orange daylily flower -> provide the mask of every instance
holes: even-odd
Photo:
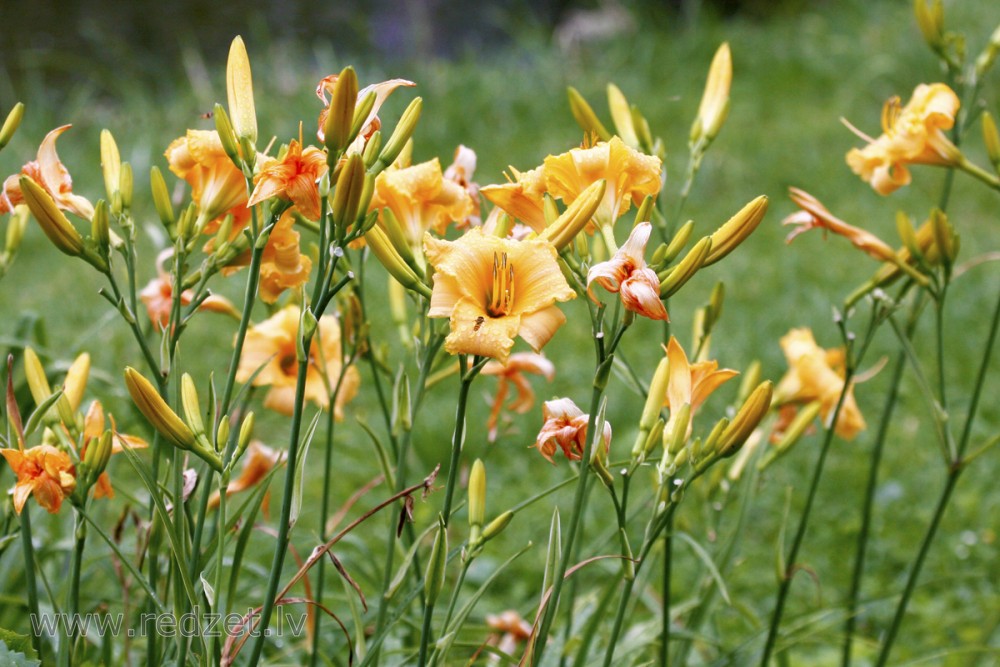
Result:
[[[660,281],[655,271],[647,267],[644,257],[645,248],[648,242],[652,227],[649,222],[642,222],[634,227],[625,244],[617,251],[612,259],[595,265],[588,271],[587,285],[595,281],[608,291],[619,293],[626,309],[655,320],[669,320],[666,309],[659,295]]]
[[[631,203],[640,204],[644,197],[657,194],[661,188],[661,162],[659,158],[641,153],[627,146],[617,135],[607,142],[600,142],[589,148],[576,148],[560,155],[545,158],[544,167],[547,190],[552,196],[563,199],[566,204],[571,204],[588,186],[602,179],[606,180],[607,186],[603,200],[594,217],[601,224],[611,224],[629,209]]]
[[[392,92],[400,86],[410,87],[417,86],[414,82],[403,79],[393,79],[386,81],[369,85],[359,90],[357,99],[360,103],[368,94],[374,91],[375,95],[374,105],[362,125],[358,136],[347,151],[362,153],[367,140],[382,126],[377,112]],[[322,144],[325,140],[324,127],[329,110],[330,101],[326,95],[332,95],[339,74],[334,74],[323,78],[317,85],[316,90],[317,97],[323,102],[324,108],[319,115],[317,137]]]
[[[834,410],[844,387],[844,349],[825,350],[817,345],[812,333],[807,327],[792,330],[781,339],[780,343],[789,364],[789,370],[777,386],[775,404],[790,403],[804,404],[820,400],[820,415],[826,421]],[[835,429],[836,434],[845,439],[853,439],[866,425],[853,395],[853,385],[848,388]]]
[[[482,374],[498,376],[499,380],[488,423],[488,442],[496,441],[498,420],[509,390],[509,384],[513,384],[517,392],[516,396],[506,407],[513,412],[524,414],[534,405],[535,395],[530,384],[522,373],[531,373],[541,375],[550,382],[554,379],[555,368],[553,363],[540,354],[523,352],[511,355],[505,364],[495,361],[488,362],[482,369]]]
[[[513,610],[507,610],[497,615],[487,614],[485,620],[487,625],[493,632],[487,642],[489,644],[495,644],[498,651],[513,656],[517,648],[518,644],[529,639],[531,635],[531,625],[521,617],[519,613]]]
[[[74,466],[68,454],[50,445],[43,444],[26,450],[10,449],[0,449],[0,453],[7,461],[17,476],[17,481],[13,490],[13,500],[16,513],[20,515],[29,495],[34,495],[38,504],[53,514],[58,512],[64,499],[73,493],[76,487],[76,480]]]
[[[172,257],[174,249],[168,248],[160,252],[156,261],[157,277],[152,279],[139,293],[139,298],[146,307],[148,316],[153,324],[162,330],[168,325],[173,305],[173,279],[163,268],[164,263]],[[198,306],[198,310],[220,313],[229,315],[239,319],[241,314],[230,301],[224,297],[217,295],[210,295]],[[190,290],[184,290],[181,295],[181,305],[186,306],[190,304],[194,293]]]
[[[308,281],[311,268],[311,259],[300,252],[300,234],[293,229],[294,218],[289,211],[284,213],[272,230],[262,255],[259,288],[260,298],[266,303],[274,303],[284,290],[298,287]]]
[[[511,166],[509,168],[508,183],[501,185],[489,185],[480,189],[481,194],[496,206],[527,225],[537,233],[541,233],[547,225],[543,207],[546,186],[544,167],[539,167],[522,173]]]
[[[795,229],[786,237],[786,243],[790,243],[797,236],[815,228],[823,228],[846,238],[856,247],[878,260],[898,263],[896,252],[887,244],[870,232],[853,226],[834,216],[826,207],[810,194],[800,189],[792,187],[789,191],[789,196],[802,210],[792,214],[782,221],[782,225],[794,225]]]
[[[405,168],[385,170],[375,180],[375,189],[371,204],[371,210],[389,209],[398,221],[407,240],[412,247],[419,248],[424,232],[431,229],[440,235],[444,234],[449,223],[465,220],[475,210],[474,201],[463,186],[451,180],[444,179],[438,159]]]
[[[543,413],[544,423],[535,441],[534,445],[550,463],[554,463],[552,457],[558,446],[569,460],[581,460],[585,447],[589,416],[581,411],[570,398],[561,398],[543,403]],[[610,423],[605,422],[602,437],[605,453],[609,451],[612,432]]]
[[[239,477],[231,481],[227,488],[227,497],[256,485],[276,466],[284,464],[287,453],[283,451],[273,449],[257,441],[252,441],[245,452]],[[209,507],[214,508],[219,505],[221,497],[217,490],[209,499]]]
[[[664,433],[668,434],[672,432],[677,414],[685,404],[690,405],[690,413],[692,417],[703,402],[724,383],[738,375],[738,371],[727,369],[718,369],[718,362],[714,360],[700,361],[690,365],[687,355],[677,340],[672,335],[665,349],[669,364],[669,374],[667,390],[663,405],[669,409],[670,417],[664,428]],[[688,428],[688,436],[691,432],[690,422]]]
[[[428,261],[435,267],[434,283],[428,317],[450,317],[451,331],[445,341],[445,349],[453,354],[462,353],[493,357],[504,363],[508,360],[514,336],[519,336],[538,352],[566,319],[554,302],[572,299],[576,296],[559,270],[555,248],[543,240],[512,241],[485,235],[480,228],[474,228],[455,242],[439,240],[425,234],[424,247]]]
[[[85,456],[87,447],[101,437],[105,430],[105,418],[102,404],[97,399],[91,403],[84,420],[84,431],[83,435],[84,443],[80,451],[81,458]],[[116,428],[113,417],[111,417],[112,431],[112,441],[111,451],[112,455],[119,453],[126,447],[133,449],[148,448],[148,443],[139,437],[121,433]],[[106,469],[99,476],[94,485],[94,499],[114,497],[114,492]]]
[[[210,223],[214,223],[230,213],[234,216],[233,225],[234,234],[248,223],[250,214],[247,204],[248,200],[244,175],[233,163],[227,155],[216,131],[188,130],[186,135],[175,140],[171,143],[165,153],[171,171],[190,185],[192,189],[192,198],[200,209],[200,217]],[[217,230],[217,224],[210,224],[203,230],[209,234]]]
[[[87,199],[72,193],[72,178],[56,152],[56,139],[72,125],[64,125],[49,132],[42,141],[35,160],[24,165],[20,173],[8,177],[0,190],[0,214],[11,212],[15,206],[25,202],[19,183],[20,176],[27,176],[42,187],[53,199],[59,209],[67,210],[84,219],[89,220],[93,217],[94,207]]]
[[[293,412],[297,371],[296,344],[300,311],[299,306],[289,305],[265,321],[249,328],[236,376],[236,381],[245,382],[262,366],[261,372],[253,379],[253,386],[270,386],[263,405],[289,416]],[[326,409],[329,405],[327,377],[331,388],[339,376],[342,368],[340,328],[337,318],[331,315],[320,317],[317,335],[313,337],[306,379],[305,398]],[[334,405],[335,418],[343,420],[343,406],[356,395],[360,379],[357,369],[352,366],[347,370]]]
[[[259,172],[254,178],[255,186],[247,205],[252,206],[272,197],[277,197],[293,203],[302,215],[311,220],[318,220],[321,211],[318,181],[328,169],[325,153],[312,145],[303,150],[300,143],[293,139],[289,144],[285,154],[281,159],[269,158],[262,164]]]
[[[847,163],[855,173],[868,183],[880,194],[887,195],[912,181],[906,165],[921,164],[948,166],[957,164],[961,159],[961,153],[943,132],[952,128],[960,105],[959,97],[945,83],[919,84],[908,103],[902,108],[898,97],[891,98],[883,107],[882,122],[884,133],[876,139],[861,136],[870,143],[862,149],[852,148],[846,156]]]

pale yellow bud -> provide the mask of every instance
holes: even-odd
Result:
[[[53,394],[43,367],[35,351],[30,347],[24,347],[24,371],[31,395],[36,405],[40,405]]]
[[[140,373],[131,367],[126,367],[125,374],[126,385],[132,399],[136,406],[154,428],[162,435],[179,448],[188,450],[192,448],[195,442],[195,435],[179,416],[170,408],[159,394],[153,384]]]
[[[442,520],[439,525],[433,544],[426,571],[424,585],[426,604],[431,605],[435,603],[444,583],[445,573],[445,567],[447,562],[448,542],[447,530]]]
[[[618,135],[624,143],[634,149],[639,149],[640,143],[634,127],[632,110],[627,100],[621,90],[613,84],[609,83],[607,89],[609,108]],[[646,218],[638,217],[637,221],[646,221]]]
[[[579,125],[587,133],[594,133],[601,141],[609,141],[613,135],[603,126],[593,110],[580,93],[574,87],[568,87],[567,90],[571,112]]]
[[[768,208],[768,198],[762,194],[747,204],[735,215],[712,234],[712,251],[706,259],[704,266],[710,265],[720,260],[727,255],[745,240],[760,224]]]
[[[34,216],[51,242],[62,252],[71,256],[80,256],[83,252],[83,240],[80,234],[59,209],[47,191],[28,176],[20,176],[19,182],[25,201]]]
[[[468,484],[468,518],[470,526],[470,535],[469,540],[470,544],[475,543],[479,538],[482,526],[485,520],[486,488],[486,473],[485,466],[481,459],[476,459],[471,469]]]
[[[712,237],[703,237],[692,247],[681,261],[668,272],[667,276],[660,282],[660,298],[667,298],[675,293],[706,264],[713,246]]]
[[[100,135],[101,166],[108,200],[116,210],[120,210],[120,206],[114,205],[121,200],[118,199],[121,175],[121,161],[118,147],[110,131],[104,128]]]
[[[9,257],[18,250],[23,239],[24,233],[26,229],[30,211],[26,205],[21,204],[16,206],[12,215],[9,219],[5,240],[5,251]]]
[[[402,115],[393,132],[378,157],[377,165],[381,165],[381,169],[375,169],[379,171],[392,164],[404,149],[414,132],[422,110],[422,98],[416,97],[408,106]]]
[[[331,212],[334,224],[338,230],[344,231],[357,220],[360,210],[360,204],[367,180],[362,157],[356,153],[352,153],[342,168],[337,179],[332,203]]]
[[[431,291],[404,261],[382,229],[374,225],[364,235],[367,245],[390,274],[405,287],[430,299]]]
[[[218,135],[224,151],[230,159],[239,169],[243,170],[243,162],[240,155],[239,139],[228,114],[220,104],[216,104],[214,108],[213,115],[216,131]]]
[[[334,84],[330,105],[328,109],[323,128],[324,136],[324,143],[330,152],[331,159],[348,147],[353,139],[352,131],[355,119],[355,110],[359,88],[357,76],[352,66],[342,70]]]
[[[984,143],[988,156],[995,169],[1000,174],[1000,133],[992,116],[989,112],[984,111],[982,115],[982,131]]]
[[[773,384],[769,381],[765,381],[758,386],[744,403],[732,421],[722,434],[716,447],[716,452],[719,456],[726,457],[736,453],[764,417],[769,409],[773,392]]]
[[[251,69],[246,49],[242,37],[238,36],[232,41],[227,63],[227,97],[233,128],[240,139],[246,139],[253,143],[257,141],[257,123],[254,102]]]
[[[943,12],[943,6],[941,0],[932,0],[929,7],[926,0],[914,0],[914,13],[919,28],[927,44],[936,52],[940,52],[944,47],[943,24],[944,19]]]
[[[732,62],[730,49],[728,43],[723,43],[713,57],[697,117],[692,127],[689,140],[692,148],[700,144],[707,145],[719,132],[728,114],[730,89],[732,78]]]
[[[68,369],[66,377],[64,381],[64,394],[72,411],[79,410],[86,387],[91,364],[91,359],[89,354],[84,352],[77,357]]]
[[[592,219],[603,199],[606,187],[606,181],[602,179],[593,183],[584,190],[554,223],[545,228],[538,237],[548,241],[559,250],[569,244],[573,239]]]

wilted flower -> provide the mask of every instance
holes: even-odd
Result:
[[[17,514],[21,513],[29,495],[34,495],[37,502],[50,513],[57,513],[61,506],[63,499],[69,496],[76,489],[76,480],[74,466],[68,454],[50,445],[43,444],[26,450],[10,449],[0,449],[0,455],[3,455],[17,476],[17,481],[13,490],[14,507]]]
[[[851,169],[871,185],[879,194],[887,195],[911,181],[908,164],[955,165],[961,160],[961,154],[943,132],[953,127],[960,104],[958,96],[945,83],[919,84],[906,106],[901,108],[899,98],[895,97],[886,102],[882,116],[883,134],[876,139],[865,138],[870,143],[862,149],[851,149],[846,158]]]
[[[589,148],[576,148],[557,156],[548,156],[543,163],[547,191],[554,197],[561,198],[569,205],[589,186],[602,178],[608,182],[602,203],[594,217],[602,224],[611,224],[628,210],[632,202],[638,205],[647,195],[656,195],[661,189],[661,162],[659,158],[646,155],[626,146],[618,136],[607,142],[600,142]]]
[[[790,368],[776,388],[776,404],[820,402],[820,414],[823,420],[829,419],[837,404],[844,389],[844,349],[825,350],[817,345],[811,331],[807,328],[792,329],[780,342]],[[848,389],[835,428],[836,434],[845,439],[852,439],[867,426],[855,400],[852,385]]]
[[[642,222],[633,228],[626,243],[617,251],[612,259],[595,265],[589,269],[587,281],[589,290],[590,283],[595,281],[610,292],[618,292],[626,309],[655,320],[669,320],[665,306],[659,297],[660,283],[655,270],[647,267],[644,257],[645,247],[649,239],[652,227],[649,222]]]
[[[216,131],[188,130],[186,135],[173,141],[165,153],[171,171],[190,185],[192,189],[192,198],[200,209],[200,217],[205,221],[211,223],[230,213],[234,216],[233,230],[241,229],[249,220],[248,198],[244,176],[228,156]],[[209,225],[204,231],[211,233],[215,231],[215,226]]]
[[[24,199],[19,182],[20,176],[27,176],[42,187],[52,198],[59,209],[69,211],[82,218],[89,220],[93,217],[94,207],[88,200],[72,193],[72,180],[68,171],[61,161],[56,151],[56,139],[72,125],[64,125],[49,132],[43,140],[39,148],[36,160],[29,162],[23,166],[20,173],[6,178],[0,191],[0,214],[11,212],[16,205],[24,203]]]
[[[554,463],[552,457],[558,446],[569,460],[580,460],[585,450],[589,415],[583,413],[570,398],[561,398],[543,403],[543,413],[544,423],[536,438],[534,445],[547,460]],[[602,437],[605,453],[609,450],[612,432],[610,423],[605,422]]]
[[[252,441],[249,445],[244,456],[240,475],[229,483],[227,490],[227,497],[233,494],[255,486],[265,478],[272,468],[285,462],[287,452],[270,448],[258,441]],[[213,508],[218,506],[220,502],[220,494],[216,491],[209,500],[209,506]]]
[[[480,189],[481,194],[497,207],[528,226],[538,234],[546,227],[546,219],[543,207],[545,188],[545,175],[543,166],[522,173],[511,166],[507,175],[508,183],[501,185],[489,185]]]
[[[262,369],[251,382],[255,386],[271,386],[264,400],[264,406],[288,415],[293,412],[297,371],[296,345],[300,315],[299,306],[289,305],[270,318],[248,330],[236,377],[237,381],[246,383],[257,370]],[[336,317],[328,315],[319,319],[317,335],[313,338],[306,377],[305,398],[324,408],[329,406],[328,386],[332,388],[340,374],[342,366],[339,323]],[[357,369],[353,367],[348,368],[336,399],[334,413],[337,419],[343,419],[343,406],[356,395],[360,379]]]
[[[163,264],[173,256],[173,248],[167,248],[158,255],[156,263],[157,277],[153,279],[140,291],[139,298],[146,307],[148,315],[152,323],[161,329],[165,328],[169,322],[173,305],[173,278],[163,269]],[[198,309],[213,312],[227,314],[239,319],[240,314],[232,303],[224,297],[216,295],[210,295],[199,305]],[[189,305],[193,297],[192,290],[184,290],[181,295],[181,306]]]
[[[498,420],[509,390],[509,384],[513,384],[518,394],[507,406],[510,411],[522,414],[526,413],[534,403],[535,395],[530,384],[522,373],[531,373],[543,376],[550,382],[554,379],[555,365],[541,354],[523,352],[512,354],[505,365],[495,360],[488,362],[481,371],[483,375],[496,375],[499,380],[488,423],[488,441],[492,442],[496,440]]]
[[[822,228],[847,238],[854,246],[875,258],[884,261],[896,262],[897,258],[894,249],[870,232],[853,226],[836,217],[814,197],[805,191],[792,187],[789,191],[790,198],[802,209],[782,220],[782,225],[794,225],[795,229],[786,237],[786,243],[790,243],[796,236],[815,228]]]
[[[293,139],[289,144],[285,153],[281,158],[269,158],[261,165],[260,170],[254,178],[255,186],[247,205],[252,206],[272,197],[276,197],[292,202],[302,215],[311,220],[318,220],[321,212],[318,181],[328,169],[325,153],[314,146],[309,146],[303,150],[300,142]]]
[[[473,228],[454,243],[425,235],[424,246],[428,260],[436,270],[428,317],[450,317],[451,331],[444,344],[448,352],[490,356],[506,363],[515,336],[520,336],[538,352],[566,319],[554,302],[575,298],[575,292],[569,287],[558,266],[555,248],[549,243],[539,240],[513,241],[485,235],[480,228]]]
[[[411,247],[419,248],[424,232],[430,229],[440,235],[444,234],[448,223],[465,220],[475,210],[474,201],[464,187],[453,181],[443,178],[440,162],[436,159],[409,167],[384,171],[376,177],[374,194],[371,204],[371,210],[389,209],[401,226],[404,235]]]

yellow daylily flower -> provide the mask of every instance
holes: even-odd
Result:
[[[725,382],[738,375],[738,371],[718,368],[718,361],[708,360],[690,364],[687,355],[677,340],[672,335],[665,349],[669,364],[667,392],[662,405],[669,408],[670,418],[664,428],[664,434],[672,433],[676,418],[684,405],[689,405],[691,417],[706,399]],[[690,422],[688,428],[688,436],[691,432]]]
[[[543,240],[514,241],[484,234],[481,228],[474,228],[455,242],[439,240],[425,234],[424,248],[428,261],[435,267],[434,284],[428,315],[432,317],[449,317],[452,329],[444,344],[448,352],[489,356],[506,363],[515,336],[520,336],[537,351],[547,343],[566,319],[554,302],[575,298],[575,292],[569,287],[558,266],[556,249]]]
[[[848,152],[846,159],[852,170],[868,183],[880,194],[887,195],[912,181],[906,165],[919,164],[946,166],[958,164],[963,156],[943,132],[953,127],[960,104],[958,96],[945,83],[919,84],[908,103],[902,108],[898,97],[891,98],[883,107],[882,122],[884,133],[876,139],[865,137],[870,143],[862,149],[855,148]]]
[[[540,167],[524,172],[519,171],[511,166],[507,175],[508,183],[500,185],[489,185],[480,189],[480,193],[497,207],[530,227],[537,233],[541,233],[547,225],[543,206],[546,187],[544,169]]]
[[[199,205],[201,217],[208,222],[216,221],[230,213],[234,216],[233,229],[235,233],[248,223],[250,213],[247,207],[248,198],[244,176],[228,156],[216,131],[188,130],[186,134],[171,143],[165,153],[171,172],[186,181],[192,187],[192,199]],[[218,227],[210,225],[203,230],[213,234]]]
[[[607,188],[602,202],[594,218],[601,224],[611,224],[627,211],[633,201],[637,206],[647,195],[656,195],[662,187],[660,158],[646,155],[628,147],[618,136],[607,142],[600,142],[589,148],[576,148],[557,156],[548,156],[543,163],[547,191],[553,196],[559,198],[570,204],[590,185],[601,179],[607,180]]]
[[[443,236],[449,223],[463,221],[474,212],[474,201],[465,188],[453,180],[444,179],[439,160],[435,159],[406,168],[385,170],[375,180],[375,189],[371,205],[372,210],[387,208],[393,213],[411,247],[419,248],[425,231],[430,229]]]

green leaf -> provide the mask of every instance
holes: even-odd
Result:
[[[37,667],[40,663],[35,652],[28,635],[21,635],[9,630],[0,628],[0,664],[4,667]]]
[[[291,511],[289,520],[290,526],[295,524],[301,510],[307,456],[322,412],[318,411],[309,426],[302,441],[293,481],[291,507]],[[333,409],[332,405],[329,409]]]
[[[38,428],[49,409],[63,396],[63,389],[60,388],[41,403],[36,408],[29,417],[24,428],[24,435],[26,439]]]
[[[679,531],[674,534],[690,545],[695,554],[704,564],[708,570],[710,575],[717,585],[720,593],[727,604],[731,605],[732,603],[722,575],[711,558],[710,554],[687,533]]]

